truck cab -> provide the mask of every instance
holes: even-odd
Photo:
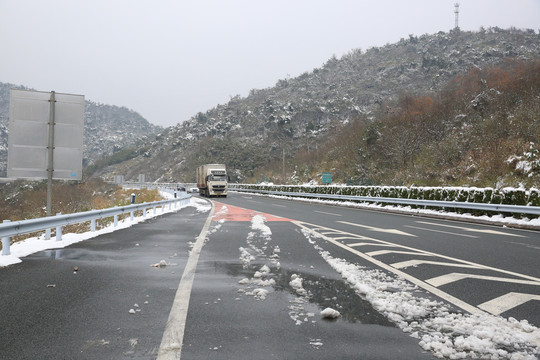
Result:
[[[229,178],[226,171],[225,165],[219,164],[208,164],[197,167],[197,184],[200,194],[207,197],[216,196],[220,196],[227,197],[228,183]]]

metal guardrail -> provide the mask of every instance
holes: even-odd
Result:
[[[120,185],[124,187],[133,188],[144,188],[153,189],[157,188],[162,189],[176,189],[179,187],[183,187],[187,189],[191,187],[196,187],[196,183],[164,183],[142,182],[136,182],[126,181],[122,183],[115,183],[116,185]]]
[[[133,220],[135,211],[142,211],[145,218],[148,209],[153,209],[153,214],[156,214],[157,208],[160,207],[163,213],[167,204],[170,209],[185,205],[192,196],[182,192],[178,198],[138,204],[129,205],[97,210],[62,215],[58,214],[54,216],[12,222],[7,220],[0,224],[0,236],[2,240],[2,255],[10,255],[10,237],[18,235],[56,228],[56,241],[60,241],[62,237],[62,227],[65,226],[90,221],[91,232],[96,230],[95,220],[99,219],[113,217],[115,228],[118,224],[118,216],[126,213],[130,213],[130,219]]]
[[[260,193],[272,195],[313,198],[324,199],[357,201],[406,205],[410,205],[430,207],[463,209],[478,210],[506,213],[521,214],[540,215],[540,207],[534,206],[507,205],[501,204],[492,204],[465,202],[454,202],[430,200],[405,199],[401,198],[375,197],[353,196],[329,194],[302,193],[296,192],[282,192],[265,190],[261,190],[237,188],[230,188],[230,191]]]

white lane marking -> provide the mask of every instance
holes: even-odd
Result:
[[[390,264],[396,268],[401,269],[409,267],[415,267],[422,264],[426,264],[444,266],[453,267],[470,268],[474,268],[478,269],[483,267],[476,265],[470,265],[457,263],[443,262],[427,260],[414,259],[416,260],[411,260]]]
[[[523,304],[529,301],[534,300],[540,301],[540,295],[514,292],[511,292],[506,294],[499,297],[478,305],[478,307],[494,315],[498,315],[513,308]]]
[[[338,221],[338,223],[342,223],[344,224],[351,225],[367,229],[372,231],[388,233],[399,235],[414,237],[418,237],[416,235],[410,234],[396,229],[392,229],[378,228],[370,226],[354,223],[342,221]]]
[[[272,204],[272,206],[281,207],[285,207],[283,208],[287,207],[287,206],[279,204]]]
[[[351,247],[362,246],[370,246],[387,247],[396,247],[396,245],[390,244],[380,244],[372,242],[373,243],[361,242],[357,242],[359,243],[356,243],[346,244]]]
[[[361,245],[391,246],[419,252],[420,250],[424,254],[431,254],[437,257],[457,262],[457,264],[451,263],[447,266],[457,266],[466,267],[472,267],[490,270],[505,274],[532,280],[532,281],[513,279],[509,279],[513,282],[526,283],[536,285],[540,285],[540,279],[535,277],[479,264],[439,254],[429,252],[385,241],[336,230],[297,221],[293,221],[294,224],[320,237],[329,242],[369,261],[375,265],[394,273],[395,274],[437,296],[472,314],[484,314],[484,310],[467,303],[439,289],[427,281],[423,281],[396,268],[367,255],[351,247],[322,234],[316,231],[332,230],[328,233],[339,233],[343,235],[357,236],[360,239],[371,241],[374,243],[356,243]],[[490,277],[484,277],[484,280],[490,280]],[[504,278],[496,278],[500,280]],[[468,274],[462,274],[468,276]]]
[[[340,217],[342,216],[341,214],[337,214],[333,213],[325,212],[315,210],[314,212],[328,215],[336,216]]]
[[[412,251],[421,252],[424,254],[431,254],[434,256],[463,264],[474,265],[481,269],[490,270],[505,274],[535,281],[540,281],[538,278],[531,276],[515,272],[476,263],[444,255],[426,251],[403,245],[381,240],[343,231],[322,227],[307,223],[301,223],[314,227],[310,229],[311,232],[322,231],[327,230],[329,234],[334,234],[338,233],[344,235],[355,237],[362,240],[373,241],[375,246],[390,246],[403,249],[407,249]]]
[[[540,246],[536,246],[524,243],[519,242],[507,241],[506,242],[506,243],[522,246],[527,248],[536,250],[540,250]]]
[[[478,229],[452,225],[446,224],[437,223],[422,221],[416,221],[416,223],[424,224],[443,227],[453,228],[462,230],[470,232],[474,232],[487,234],[500,235],[510,236],[517,237],[525,237],[521,235],[504,232],[494,230],[490,229]]]
[[[183,274],[177,290],[164,332],[156,360],[176,360],[180,359],[182,345],[191,292],[196,270],[198,259],[211,223],[214,211],[214,205],[211,201],[212,206],[210,212],[201,232],[198,237],[192,249],[189,257],[185,266]]]
[[[428,256],[435,256],[432,254],[428,254],[421,252],[415,251],[411,251],[391,250],[376,250],[378,251],[367,252],[366,255],[373,256],[371,257],[376,256],[388,254],[392,253],[401,254],[411,255]]]
[[[454,235],[462,237],[478,238],[478,236],[463,234],[461,234],[449,232],[438,230],[426,228],[412,226],[408,225],[404,225],[404,227],[410,228],[427,231],[439,233],[442,233],[450,235]]]
[[[472,274],[460,273],[452,273],[443,275],[433,278],[425,280],[428,283],[432,285],[437,287],[461,280],[470,278],[483,280],[505,282],[510,283],[530,285],[535,285],[540,286],[540,279],[532,280],[523,280],[519,279],[488,276]]]
[[[437,288],[406,273],[396,269],[361,252],[319,233],[315,233],[316,236],[320,236],[325,240],[354,254],[369,261],[379,267],[391,272],[437,296],[472,314],[484,314],[485,312],[451,295],[444,292]],[[314,233],[311,229],[300,222],[293,221],[293,223],[309,232]]]

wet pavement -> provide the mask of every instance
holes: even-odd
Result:
[[[104,235],[61,249],[42,252],[24,258],[22,263],[0,269],[0,359],[155,359],[171,306],[189,251],[189,243],[194,241],[207,217],[207,213],[200,214],[191,206],[173,214],[163,215],[127,229]],[[170,265],[161,268],[151,266],[164,260]]]
[[[200,258],[192,293],[181,359],[431,359],[431,355],[422,351],[417,340],[406,335],[383,316],[373,309],[371,305],[356,294],[324,260],[293,223],[275,221],[266,223],[272,234],[266,237],[251,228],[249,221],[226,221],[222,223],[215,222]],[[339,311],[342,316],[333,320],[322,319],[321,312],[327,306]],[[243,248],[256,255],[248,264],[240,260]],[[290,283],[296,277],[301,278],[304,291],[299,293]],[[264,297],[257,295],[257,288],[268,291]]]
[[[417,340],[405,334],[353,291],[329,265],[294,224],[277,218],[264,224],[271,230],[271,235],[253,227],[253,215],[242,214],[242,219],[215,217],[200,256],[192,289],[181,359],[432,359],[433,355],[423,352]],[[156,359],[167,320],[190,250],[208,215],[188,206],[177,213],[155,218],[127,229],[104,235],[63,249],[46,251],[24,258],[22,263],[0,269],[0,359]],[[332,320],[323,319],[320,312],[328,307],[338,310],[342,316]],[[162,260],[166,260],[166,267],[151,266]],[[347,255],[336,248],[333,256]]]

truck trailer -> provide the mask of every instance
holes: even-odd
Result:
[[[227,197],[228,181],[229,177],[227,174],[225,165],[221,164],[205,164],[207,165],[202,165],[197,168],[197,186],[201,195],[206,197],[219,196]]]

